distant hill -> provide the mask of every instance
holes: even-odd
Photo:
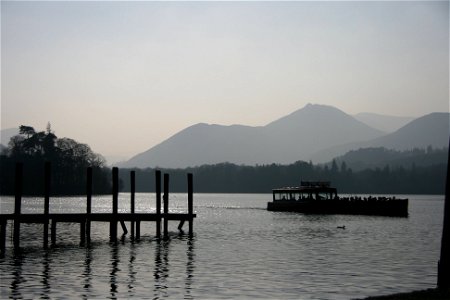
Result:
[[[436,148],[441,148],[448,147],[450,130],[450,113],[432,113],[416,119],[394,132],[365,142],[350,143],[332,147],[318,152],[310,158],[314,162],[325,162],[329,161],[335,157],[343,155],[349,151],[364,148],[372,148],[381,147],[401,151],[417,148],[425,149],[429,146]]]
[[[367,143],[370,146],[380,146],[391,149],[404,150],[415,148],[425,148],[430,145],[434,147],[440,148],[448,146],[450,129],[450,113],[431,113],[415,120],[409,123],[395,132],[373,140]]]
[[[238,125],[227,126],[199,123],[183,130],[156,146],[145,152],[135,156],[120,166],[125,167],[151,167],[155,166],[172,168],[194,166],[205,164],[212,164],[220,162],[232,161],[240,164],[245,162],[258,163],[257,156],[251,153],[255,152],[254,144],[260,145],[265,143],[261,128]]]
[[[363,148],[356,150],[352,150],[341,156],[334,159],[338,166],[341,166],[344,161],[346,166],[354,171],[361,171],[367,169],[382,169],[388,166],[395,169],[401,167],[405,169],[411,169],[413,166],[418,167],[427,167],[440,164],[447,165],[448,152],[448,148],[436,149],[429,147],[426,149],[415,149],[403,151],[392,150],[380,147],[376,148]],[[327,165],[332,166],[331,162]]]
[[[300,160],[305,160],[319,150],[337,145],[372,139],[384,135],[381,131],[372,128],[336,108],[329,106],[308,104],[303,108],[264,126],[255,127],[240,125],[225,126],[221,125],[196,124],[183,130],[149,150],[135,156],[120,166],[125,167],[153,167],[178,168],[226,162],[249,165],[275,163],[285,164]]]
[[[361,113],[354,115],[356,119],[372,127],[387,133],[391,133],[397,130],[414,120],[414,117],[403,117],[383,115],[372,113]]]

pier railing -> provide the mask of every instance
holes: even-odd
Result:
[[[110,226],[109,233],[111,242],[116,242],[118,233],[117,226],[119,222],[125,235],[128,231],[125,222],[130,222],[131,232],[131,239],[140,240],[140,228],[141,222],[156,222],[156,237],[161,239],[161,222],[163,222],[163,238],[168,238],[168,221],[179,221],[178,229],[182,231],[183,224],[187,221],[189,226],[188,236],[193,236],[193,220],[196,216],[193,210],[193,177],[191,173],[187,174],[188,194],[188,213],[169,213],[169,174],[164,174],[163,207],[163,212],[161,212],[161,170],[155,170],[156,196],[156,213],[135,213],[135,171],[130,171],[130,213],[118,213],[119,170],[116,166],[112,170],[112,213],[92,213],[92,168],[87,168],[86,199],[86,213],[50,213],[51,164],[47,161],[44,168],[44,212],[39,214],[25,214],[21,213],[23,178],[23,163],[17,163],[15,170],[15,182],[14,213],[0,214],[0,247],[1,255],[5,255],[6,245],[6,229],[8,221],[12,221],[13,229],[13,245],[15,249],[20,249],[20,228],[22,223],[30,223],[43,224],[43,247],[48,249],[49,231],[49,223],[51,244],[56,244],[56,237],[57,223],[80,223],[80,245],[90,244],[91,238],[91,229],[93,222],[109,222]]]

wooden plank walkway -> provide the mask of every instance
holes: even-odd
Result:
[[[14,250],[20,249],[20,224],[25,223],[44,224],[43,241],[44,248],[48,248],[49,230],[49,224],[51,224],[50,235],[52,244],[56,244],[56,235],[57,223],[80,223],[80,244],[89,244],[91,239],[91,228],[93,222],[110,222],[110,241],[114,242],[117,241],[117,226],[119,222],[125,235],[129,232],[124,222],[130,222],[131,228],[131,237],[136,240],[140,240],[140,222],[156,222],[156,237],[161,239],[161,222],[163,222],[163,237],[168,239],[168,221],[180,221],[178,228],[181,232],[184,223],[188,220],[189,228],[189,236],[193,236],[193,219],[197,216],[193,211],[193,174],[187,174],[188,188],[188,213],[169,213],[169,174],[164,174],[163,212],[161,212],[161,171],[155,170],[156,192],[156,213],[135,213],[135,171],[130,171],[131,193],[130,201],[131,213],[118,213],[118,168],[113,168],[112,173],[113,177],[112,209],[112,213],[92,213],[92,168],[87,168],[86,205],[86,213],[50,213],[49,201],[50,197],[50,187],[51,167],[50,163],[46,163],[44,172],[45,176],[44,201],[44,213],[38,214],[25,214],[21,213],[22,197],[23,167],[21,163],[16,164],[15,185],[15,200],[14,213],[6,214],[0,214],[0,255],[4,257],[6,249],[6,236],[8,221],[13,224],[14,231],[13,238]]]

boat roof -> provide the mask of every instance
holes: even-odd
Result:
[[[278,188],[271,190],[274,192],[327,192],[336,193],[338,189],[331,187],[330,186],[330,182],[321,182],[301,181],[301,186],[297,187],[284,187]]]
[[[326,187],[305,187],[299,186],[301,187],[284,187],[278,188],[271,190],[274,192],[336,192],[337,190],[336,188]]]

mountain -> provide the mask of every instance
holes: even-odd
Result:
[[[308,104],[303,108],[264,126],[255,127],[240,125],[223,126],[200,123],[187,128],[152,148],[132,158],[119,166],[126,167],[152,167],[181,168],[192,166],[225,162],[248,165],[278,163],[286,164],[301,160],[305,160],[313,154],[322,149],[338,145],[376,138],[382,136],[382,132],[372,128],[349,115],[331,106],[317,105]]]
[[[303,109],[298,110],[287,116],[277,120],[265,126],[268,135],[272,141],[282,146],[277,149],[278,153],[288,152],[302,153],[301,159],[304,160],[321,149],[328,148],[328,145],[337,145],[349,143],[356,141],[369,140],[375,137],[383,136],[383,132],[372,128],[340,110],[331,106],[307,104]],[[287,163],[300,159],[298,156],[291,156]]]
[[[450,113],[432,113],[416,119],[393,133],[387,135],[373,140],[367,143],[370,147],[381,146],[389,149],[404,150],[408,150],[414,148],[425,148],[430,145],[437,148],[447,147],[449,142],[450,122]]]
[[[403,117],[383,115],[371,113],[360,113],[353,116],[356,118],[356,119],[372,127],[387,133],[390,133],[395,131],[406,125],[408,123],[415,119],[411,117]]]
[[[257,162],[251,154],[254,151],[253,144],[259,144],[264,143],[262,136],[262,132],[259,127],[254,127],[238,125],[227,126],[199,123],[183,130],[147,151],[135,156],[120,166],[127,167],[148,167],[152,166],[167,167],[182,167],[195,166],[205,164],[212,164],[220,162],[232,161],[236,163],[242,163],[246,162],[255,163]]]
[[[315,162],[326,162],[351,150],[363,148],[372,148],[381,147],[400,151],[409,150],[415,148],[426,148],[431,145],[434,148],[441,148],[448,147],[449,143],[450,125],[450,114],[435,112],[416,119],[394,132],[368,141],[338,145],[318,152],[311,157],[311,160]]]

